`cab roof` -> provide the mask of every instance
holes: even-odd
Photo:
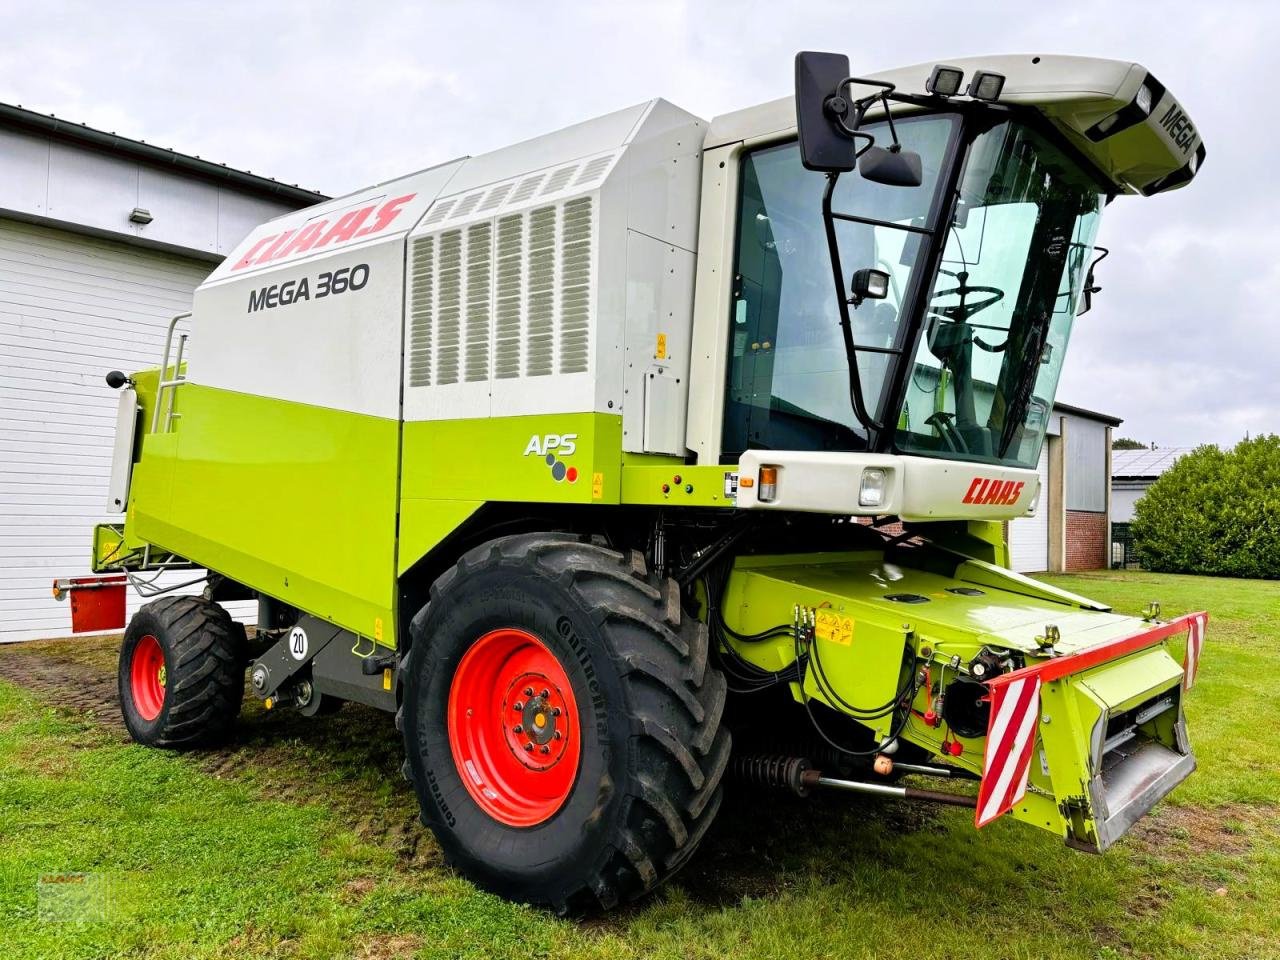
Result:
[[[1206,155],[1202,140],[1185,109],[1143,65],[1134,62],[1061,55],[1018,54],[970,57],[924,63],[868,75],[869,79],[893,83],[898,92],[926,96],[925,85],[935,65],[941,63],[964,70],[967,81],[978,69],[998,73],[1006,78],[999,103],[1036,108],[1096,165],[1120,193],[1152,194],[1185,185],[1194,177]],[[719,116],[712,121],[705,144],[707,149],[738,142],[795,136],[796,126],[794,97],[786,97]]]

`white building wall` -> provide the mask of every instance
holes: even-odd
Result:
[[[230,186],[212,183],[31,133],[0,128],[0,216],[69,224],[78,229],[114,234],[192,254],[202,254],[213,262],[227,255],[251,229],[264,221],[292,209],[295,205],[247,195]],[[148,211],[154,219],[146,225],[131,222],[128,217],[136,206]]]
[[[1111,519],[1113,523],[1126,523],[1132,521],[1136,503],[1145,493],[1148,486],[1122,486],[1113,482],[1111,497]]]
[[[70,605],[51,599],[51,582],[57,577],[89,573],[93,525],[122,518],[104,513],[117,406],[116,395],[102,380],[108,369],[132,371],[158,365],[168,318],[189,308],[193,289],[211,269],[213,263],[0,218],[0,642],[70,634]],[[198,575],[187,571],[167,575],[166,583],[178,583]],[[229,605],[234,614],[252,619],[251,605]],[[143,602],[130,591],[129,613]]]
[[[1049,444],[1047,440],[1042,446],[1037,468],[1040,480],[1040,493],[1035,514],[1029,517],[1018,518],[1009,522],[1008,535],[1011,569],[1023,573],[1042,572],[1048,569],[1049,515]]]

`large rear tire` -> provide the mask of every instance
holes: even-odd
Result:
[[[148,746],[167,748],[182,748],[215,744],[228,736],[240,711],[244,692],[244,672],[248,663],[244,626],[232,620],[223,608],[200,597],[170,596],[150,602],[138,610],[128,625],[119,659],[118,684],[123,720],[133,740]]]
[[[682,615],[677,585],[649,574],[639,553],[628,556],[557,533],[504,537],[471,551],[433,585],[429,604],[413,621],[402,708],[398,718],[406,746],[405,774],[415,786],[425,823],[436,835],[449,862],[479,885],[500,895],[568,913],[610,907],[644,894],[674,874],[694,852],[716,814],[731,741],[721,722],[726,693],[724,677],[709,663],[706,626]]]

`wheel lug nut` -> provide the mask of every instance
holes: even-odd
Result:
[[[521,701],[517,701],[513,703],[513,709],[517,711],[522,711],[524,708],[524,703]]]
[[[541,692],[540,696],[544,699],[549,698],[550,694],[548,689],[544,688]]]
[[[523,692],[525,696],[529,697],[533,696],[534,692],[532,687],[526,687]]]
[[[563,736],[562,732],[558,730],[554,732],[554,738],[559,741]]]
[[[545,755],[550,753],[550,747],[547,745],[543,745],[541,748],[541,753]]]
[[[533,744],[531,742],[527,742],[524,746],[525,752],[532,752],[533,748]]]
[[[561,715],[561,708],[556,707],[551,710],[553,716],[557,717]]]
[[[523,733],[523,726],[520,724],[518,724],[513,727],[513,733],[519,734]]]

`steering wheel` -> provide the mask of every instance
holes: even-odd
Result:
[[[967,271],[956,272],[940,269],[940,273],[955,277],[959,284],[953,288],[936,291],[933,295],[933,299],[949,296],[959,296],[959,303],[940,307],[930,306],[930,311],[949,321],[962,322],[1001,301],[1005,295],[1004,291],[996,287],[977,285],[970,286],[967,282],[969,275]],[[987,294],[985,298],[975,301],[969,301],[968,296],[974,293]]]
[[[930,305],[932,325],[935,329],[938,322],[961,323],[967,324],[970,318],[1004,299],[1005,291],[992,286],[968,285],[968,271],[953,272],[941,268],[939,272],[958,279],[958,287],[936,291],[932,299],[949,296],[959,296],[959,303],[939,307]],[[991,344],[970,333],[973,344],[988,352],[1002,352],[1008,344],[1008,335],[1001,344]],[[969,296],[974,293],[985,294],[983,298],[970,301]],[[1002,327],[990,327],[990,329],[1006,329]]]

